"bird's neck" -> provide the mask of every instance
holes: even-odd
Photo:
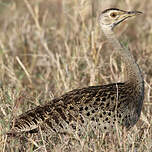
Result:
[[[127,77],[127,82],[131,83],[135,85],[139,85],[137,86],[143,88],[144,83],[142,75],[139,67],[137,63],[136,63],[134,58],[128,49],[123,47],[120,43],[116,37],[114,33],[110,28],[109,30],[102,28],[104,29],[102,29],[104,33],[108,39],[115,51],[118,52],[125,64]]]

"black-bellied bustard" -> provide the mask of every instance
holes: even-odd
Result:
[[[113,28],[120,23],[125,20],[131,17],[136,15],[141,14],[141,12],[135,11],[125,11],[114,8],[110,8],[112,9],[107,9],[100,14],[99,21],[102,30],[113,47],[116,52],[121,56],[123,61],[125,65],[127,76],[127,81],[120,83],[114,83],[106,85],[90,86],[85,88],[77,89],[71,91],[59,97],[52,100],[45,105],[39,106],[20,115],[16,119],[9,133],[7,134],[15,134],[25,132],[29,132],[36,129],[44,124],[48,125],[52,131],[58,133],[67,130],[69,128],[74,130],[78,127],[85,129],[88,124],[92,124],[93,126],[97,126],[104,131],[109,131],[115,127],[115,123],[117,120],[117,124],[124,127],[129,128],[135,125],[138,120],[140,116],[143,103],[144,95],[144,83],[142,75],[139,67],[135,61],[131,53],[127,49],[122,46],[116,38],[113,32]]]

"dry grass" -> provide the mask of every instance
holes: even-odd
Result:
[[[67,151],[106,152],[148,152],[152,151],[152,70],[152,10],[152,2],[147,0],[140,1],[136,0],[131,1],[129,0],[120,1],[108,0],[77,0],[35,0],[31,1],[27,0],[0,0],[0,152],[34,151],[45,151],[58,152]],[[18,115],[38,105],[44,104],[53,98],[73,89],[91,85],[102,84],[106,84],[123,80],[123,70],[118,66],[111,48],[108,45],[97,23],[97,16],[101,10],[111,7],[117,7],[123,9],[136,9],[144,12],[144,15],[130,21],[126,24],[121,25],[116,32],[124,45],[130,48],[141,68],[143,72],[145,80],[145,97],[142,115],[136,126],[128,132],[117,132],[117,136],[111,135],[103,135],[97,130],[96,134],[86,133],[85,137],[81,139],[74,134],[74,140],[68,141],[69,139],[62,139],[57,143],[52,143],[55,139],[61,137],[46,137],[41,131],[39,137],[30,137],[28,143],[26,140],[16,139],[8,140],[5,134],[9,129],[9,122]]]

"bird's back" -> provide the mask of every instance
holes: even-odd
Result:
[[[33,130],[37,128],[43,124],[47,124],[53,132],[63,132],[69,129],[74,130],[78,128],[85,129],[89,123],[94,128],[98,127],[97,126],[103,130],[103,132],[107,131],[113,128],[116,122],[117,123],[127,127],[128,128],[134,125],[138,119],[138,115],[135,103],[138,102],[135,93],[136,88],[131,85],[127,83],[116,83],[112,84],[99,86],[92,86],[85,88],[80,89],[76,89],[65,94],[58,98],[53,99],[47,104],[43,106],[39,106],[34,109],[30,110],[16,118],[14,125],[12,127],[12,132],[16,133],[21,132],[28,132]]]

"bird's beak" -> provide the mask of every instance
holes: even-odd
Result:
[[[126,11],[121,15],[120,16],[120,22],[123,21],[128,18],[142,14],[142,12],[138,11]]]
[[[127,11],[129,12],[125,12],[125,16],[128,18],[129,17],[131,17],[143,14],[142,12],[138,11]]]
[[[114,25],[114,26],[118,24],[131,17],[136,16],[142,14],[142,12],[138,11],[124,11],[120,16],[118,19],[118,20]]]

